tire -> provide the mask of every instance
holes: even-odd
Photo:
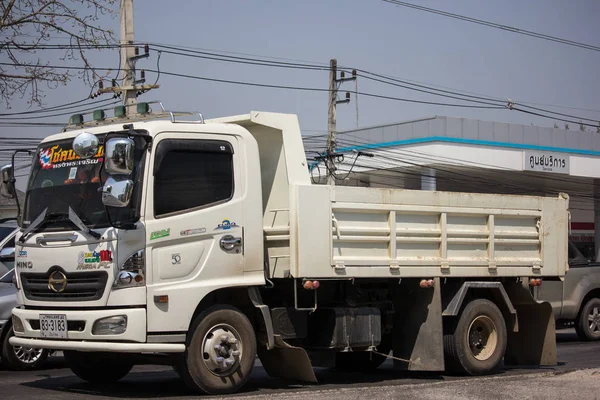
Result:
[[[40,368],[47,358],[49,353],[47,349],[35,349],[18,346],[13,346],[9,343],[9,339],[15,335],[11,326],[7,326],[7,331],[3,338],[0,356],[2,365],[11,370],[18,371],[34,370]]]
[[[586,302],[584,306],[582,307],[575,325],[575,327],[577,334],[581,340],[592,341],[600,340],[600,299],[596,298],[592,298]]]
[[[457,320],[449,328],[444,337],[444,345],[446,372],[465,373],[472,375],[483,375],[492,373],[498,370],[501,366],[507,343],[507,335],[506,326],[503,315],[496,305],[487,299],[477,299],[468,303]]]
[[[361,372],[365,373],[374,371],[386,361],[387,357],[367,351],[357,351],[355,352],[340,352],[336,354],[336,369],[347,372]],[[391,350],[391,345],[392,339],[391,335],[387,335],[382,338],[382,342],[377,347],[377,352],[388,355]]]
[[[188,336],[185,353],[180,365],[175,368],[188,387],[195,391],[210,394],[230,394],[236,392],[246,383],[253,368],[257,349],[255,333],[252,324],[244,314],[234,307],[223,305],[215,305],[206,310],[196,317],[191,326]]]
[[[67,363],[72,372],[81,379],[91,383],[97,383],[104,384],[116,382],[126,376],[133,367],[133,364],[114,355],[107,355],[103,353],[85,353],[74,351],[64,351],[64,356]]]

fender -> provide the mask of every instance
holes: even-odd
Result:
[[[505,320],[513,325],[510,327],[514,332],[518,331],[518,325],[517,312],[510,299],[504,287],[501,282],[480,282],[468,281],[463,283],[463,284],[443,311],[442,316],[446,317],[459,315],[465,297],[469,290],[474,289],[484,289],[494,294],[494,298],[497,304],[505,316]]]
[[[259,310],[263,318],[263,321],[265,325],[267,337],[267,350],[272,350],[275,346],[275,342],[273,326],[270,311],[268,306],[263,303],[261,295],[257,287],[248,287],[248,293],[249,297],[255,308]]]

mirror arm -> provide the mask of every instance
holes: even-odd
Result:
[[[32,154],[32,150],[28,149],[18,149],[13,152],[11,161],[12,163],[12,175],[10,181],[12,184],[13,189],[15,198],[15,200],[17,207],[17,219],[18,221],[21,216],[21,206],[19,201],[16,187],[15,168],[15,157],[17,153],[26,153],[30,156]]]

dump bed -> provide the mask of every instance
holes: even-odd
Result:
[[[213,122],[234,123],[243,126],[255,137],[259,147],[263,206],[263,223],[269,276],[273,278],[292,277],[324,278],[329,277],[491,277],[564,276],[568,268],[568,196],[562,195],[555,198],[526,196],[330,186],[311,184],[297,117],[293,115],[253,111],[248,114],[217,119]]]
[[[348,187],[333,187],[322,185],[295,185],[290,192],[289,268],[275,268],[281,257],[270,258],[272,276],[288,275],[315,278],[338,277],[445,277],[564,276],[568,268],[567,247],[569,214],[567,196],[545,197]],[[267,239],[271,234],[270,227],[266,227]]]

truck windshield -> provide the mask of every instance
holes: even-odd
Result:
[[[24,229],[46,209],[46,222],[41,230],[74,229],[68,217],[70,207],[89,229],[108,227],[111,221],[115,226],[125,223],[135,223],[139,217],[139,191],[135,189],[130,206],[121,208],[109,207],[110,219],[102,202],[101,183],[109,177],[102,168],[104,153],[104,135],[98,135],[101,142],[97,152],[92,158],[82,159],[75,154],[72,148],[72,139],[46,143],[42,143],[35,154],[27,188],[23,217]],[[144,141],[138,138],[135,142],[136,146],[135,157],[135,166],[131,179],[136,183],[141,173]]]

